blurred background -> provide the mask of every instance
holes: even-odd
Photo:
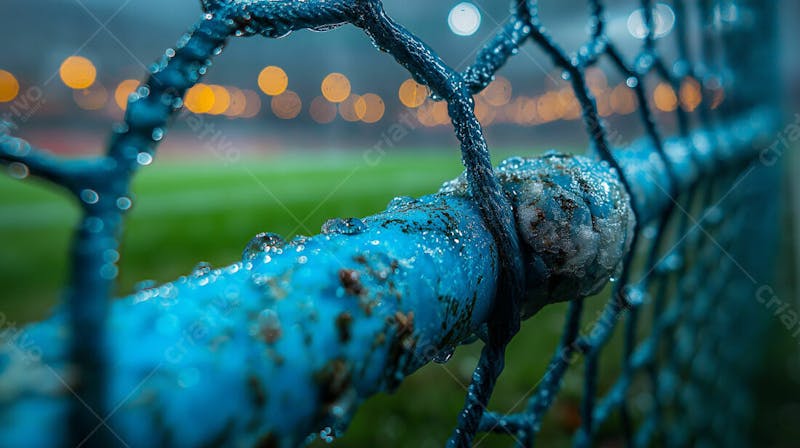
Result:
[[[286,235],[315,234],[326,219],[341,216],[362,216],[380,211],[395,196],[428,194],[461,171],[459,150],[444,104],[427,99],[428,92],[354,27],[343,27],[322,34],[304,30],[274,41],[258,37],[232,40],[204,80],[187,94],[185,107],[165,137],[156,158],[135,180],[135,205],[125,226],[118,295],[127,295],[141,285],[172,280],[204,260],[218,267],[235,261],[252,235],[266,230]],[[200,17],[198,1],[116,0],[7,0],[0,4],[0,27],[5,43],[0,61],[0,116],[15,123],[14,134],[61,155],[84,156],[103,152],[112,124],[122,119],[126,102],[153,63]],[[32,181],[19,182],[12,172],[0,178],[0,305],[5,327],[44,318],[58,301],[67,268],[66,251],[78,211],[63,194]],[[538,48],[527,44],[476,101],[476,109],[496,161],[510,155],[534,155],[551,148],[582,153],[588,145],[577,103],[567,82]],[[371,399],[337,445],[436,446],[449,435],[477,354],[477,347],[463,347],[447,365],[431,365],[411,377],[395,395]],[[508,15],[506,2],[386,0],[387,12],[432,46],[451,66],[463,70]],[[757,386],[756,435],[761,446],[794,446],[800,435],[800,343],[774,318],[770,340],[764,348],[766,362]],[[492,403],[497,409],[514,409],[542,374],[560,333],[564,308],[555,305],[529,321],[512,346],[507,369]],[[643,134],[636,99],[621,75],[603,63],[587,75],[614,146],[623,146]],[[796,154],[787,150],[781,254],[775,278],[768,280],[779,296],[798,307],[798,222],[793,217],[800,204]],[[729,80],[722,73],[699,82],[685,82],[677,92],[653,76],[647,91],[664,134],[675,132],[675,108],[692,111],[704,101],[712,110],[725,103]],[[800,119],[800,58],[793,47],[800,1],[779,2],[781,49],[776,65],[783,83],[786,126]],[[541,17],[564,50],[576,50],[585,38],[588,14],[583,0],[540,1]],[[608,34],[629,60],[637,52],[645,31],[637,1],[607,1]],[[565,444],[578,422],[580,368],[567,376],[565,391],[549,415],[543,436],[553,447]],[[656,35],[665,60],[673,60],[675,13],[667,2],[655,6]],[[735,1],[722,2],[715,21],[740,20]],[[606,367],[605,382],[613,380],[613,366]],[[688,24],[695,34],[702,28]]]

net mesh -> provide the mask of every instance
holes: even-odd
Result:
[[[607,59],[636,95],[640,120],[647,138],[666,164],[671,187],[661,187],[672,202],[655,225],[638,231],[630,254],[600,318],[585,332],[580,332],[583,301],[571,303],[560,345],[523,412],[504,415],[475,409],[486,405],[480,394],[492,388],[479,366],[458,426],[448,446],[461,446],[468,442],[476,421],[480,420],[480,430],[509,434],[519,446],[531,446],[545,416],[557,396],[564,376],[578,353],[585,356],[580,428],[575,436],[575,446],[589,446],[604,423],[616,416],[626,445],[711,446],[747,445],[747,423],[751,405],[747,391],[747,346],[757,339],[758,325],[752,322],[752,296],[757,280],[738,260],[756,252],[737,239],[746,227],[748,210],[760,200],[769,202],[768,180],[752,181],[754,166],[714,167],[714,177],[681,189],[668,159],[645,84],[654,78],[668,84],[676,93],[692,81],[713,79],[714,70],[724,70],[708,64],[723,50],[710,22],[736,3],[699,2],[696,13],[706,28],[698,57],[704,64],[693,63],[689,55],[688,13],[683,1],[670,2],[676,14],[674,60],[670,63],[657,51],[653,2],[642,1],[639,5],[645,29],[640,51],[628,62],[607,34],[603,2],[588,1],[590,38],[573,55],[563,51],[548,33],[537,12],[537,2],[515,2],[514,13],[498,36],[479,55],[477,63],[466,70],[464,77],[473,94],[486,86],[508,56],[529,39],[549,56],[555,66],[562,70],[582,108],[583,120],[592,145],[590,150],[619,171],[620,167],[609,148],[608,135],[587,81],[587,69]],[[696,157],[691,137],[692,122],[711,129],[719,119],[748,107],[741,103],[714,113],[706,100],[692,116],[684,103],[674,109],[679,136],[689,144],[688,158]],[[623,358],[619,376],[605,396],[598,397],[599,363],[604,349],[618,326],[624,337]],[[502,366],[502,354],[484,350],[481,361]],[[647,404],[630,404],[637,398],[646,397]],[[646,378],[646,385],[635,386],[639,378]],[[647,329],[646,337],[640,338],[642,327]],[[475,385],[484,382],[484,391]],[[754,236],[760,231],[750,226]]]
[[[479,432],[508,434],[518,446],[532,446],[544,416],[554,403],[565,375],[582,354],[583,380],[580,428],[575,435],[575,446],[590,446],[605,423],[615,420],[627,445],[745,445],[750,399],[746,381],[759,328],[752,320],[752,296],[762,272],[769,272],[765,226],[755,226],[749,219],[757,205],[760,213],[772,213],[774,181],[766,170],[742,163],[714,163],[699,180],[683,186],[678,180],[648,94],[648,84],[655,79],[668,84],[676,96],[688,82],[707,87],[715,80],[731,79],[747,89],[734,89],[721,107],[704,99],[692,114],[680,103],[673,112],[679,135],[688,148],[685,158],[694,159],[702,152],[693,144],[692,127],[712,129],[712,145],[726,145],[721,123],[770,99],[768,83],[752,74],[770,59],[769,2],[698,1],[687,11],[688,1],[671,1],[677,23],[670,38],[675,56],[669,61],[661,54],[653,2],[644,0],[629,9],[640,11],[644,32],[640,49],[629,61],[608,35],[603,1],[589,0],[589,39],[574,53],[565,52],[550,36],[539,15],[537,1],[513,0],[509,17],[477,55],[476,62],[461,73],[448,66],[426,44],[389,18],[378,0],[243,1],[204,0],[205,18],[163,60],[153,66],[150,79],[132,96],[124,125],[116,130],[107,158],[120,162],[113,179],[82,176],[88,172],[101,172],[102,163],[86,166],[86,172],[59,166],[47,157],[4,153],[5,164],[25,162],[32,174],[50,179],[80,193],[82,181],[90,181],[101,197],[117,197],[126,193],[130,179],[143,158],[150,160],[169,117],[182,107],[181,97],[202,75],[230,36],[263,35],[276,38],[298,29],[325,30],[348,22],[366,31],[379,49],[389,53],[440,100],[445,100],[461,147],[470,189],[498,246],[501,268],[497,298],[488,326],[488,336],[448,446],[470,446]],[[662,189],[672,202],[651,225],[639,227],[631,250],[600,317],[584,332],[584,300],[570,302],[559,347],[523,411],[507,415],[485,409],[503,367],[505,348],[519,329],[524,274],[512,210],[494,175],[480,123],[475,117],[473,95],[483,90],[505,63],[525,44],[535,45],[544,52],[572,86],[594,154],[619,172],[630,192],[631,185],[612,150],[607,131],[587,82],[587,70],[606,60],[638,97],[638,115],[648,143],[667,167],[669,181]],[[101,232],[78,231],[75,260],[70,300],[76,339],[92,343],[71,349],[74,362],[93,375],[83,386],[88,402],[101,408],[104,373],[99,340],[111,279],[98,277],[106,249],[116,249],[121,210],[87,208],[81,229],[100,226]],[[619,375],[607,391],[598,388],[599,361],[618,362],[603,355],[613,333],[621,332],[624,340]],[[78,441],[95,424],[82,413],[75,414],[74,437]],[[690,57],[689,17],[694,17],[699,33],[696,58]],[[737,24],[746,22],[762,31],[756,36],[744,34]]]

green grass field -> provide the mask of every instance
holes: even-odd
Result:
[[[214,161],[164,161],[142,170],[134,184],[135,205],[126,222],[122,246],[120,294],[129,293],[136,282],[145,279],[166,281],[188,272],[198,261],[207,261],[215,265],[230,263],[238,258],[244,245],[258,232],[271,231],[290,237],[295,234],[316,233],[326,219],[338,216],[361,216],[381,210],[394,195],[418,195],[434,191],[439,184],[460,172],[458,155],[399,155],[387,159],[372,168],[359,155],[315,154],[280,155],[270,159],[252,160],[226,166]],[[0,176],[0,227],[4,248],[0,262],[0,278],[7,294],[4,311],[15,320],[39,319],[57,297],[56,290],[65,277],[66,253],[71,229],[78,215],[76,209],[64,195],[34,181],[19,182]]]
[[[206,261],[218,267],[237,260],[246,242],[258,232],[271,231],[287,236],[317,233],[322,223],[330,217],[364,216],[382,210],[395,195],[417,196],[435,191],[441,183],[461,173],[459,155],[440,151],[418,151],[407,153],[397,150],[372,167],[357,154],[304,153],[249,160],[225,167],[213,161],[159,161],[141,172],[134,185],[135,204],[124,229],[118,296],[130,293],[136,283],[147,278],[163,283],[191,271],[196,262]],[[0,285],[3,290],[0,309],[9,321],[25,322],[43,318],[57,301],[67,270],[66,255],[71,229],[78,215],[74,206],[62,194],[33,181],[20,182],[1,176],[0,183]],[[431,364],[409,378],[395,394],[375,397],[362,408],[347,435],[335,442],[335,446],[440,446],[452,429],[480,347],[474,345],[460,348],[446,365]],[[520,410],[556,347],[566,305],[554,305],[525,323],[523,330],[510,347],[507,366],[490,407],[500,410]],[[579,421],[578,410],[582,364],[577,363],[565,379],[564,390],[548,416],[541,439],[543,446],[565,446]],[[620,342],[616,334],[602,364],[601,393],[614,381]],[[489,436],[479,446],[508,446],[508,439]],[[586,314],[588,324],[602,304],[602,298],[595,299]],[[617,446],[611,422],[604,445]]]

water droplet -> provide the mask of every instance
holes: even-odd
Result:
[[[502,171],[511,170],[516,170],[520,168],[523,164],[525,160],[521,157],[515,157],[511,157],[506,159],[501,162],[498,168]]]
[[[280,39],[289,36],[292,32],[292,30],[287,28],[284,29],[276,28],[271,30],[267,30],[264,34],[268,37],[276,39]]]
[[[159,141],[163,139],[164,135],[164,130],[161,128],[154,128],[152,132],[151,136],[154,141]]]
[[[658,230],[658,226],[654,225],[649,225],[644,228],[642,232],[643,236],[647,239],[653,239],[657,236]]]
[[[258,288],[268,285],[271,277],[267,275],[264,275],[256,273],[251,276],[251,280],[255,286],[260,287]]]
[[[207,262],[199,262],[194,268],[191,273],[191,276],[198,278],[204,277],[210,273],[212,269],[211,265]]]
[[[153,159],[152,155],[146,152],[140,152],[137,156],[137,163],[144,166],[149,165],[152,163]]]
[[[102,231],[104,227],[104,223],[100,218],[96,217],[89,217],[84,221],[84,225],[87,231],[91,233],[98,233]]]
[[[129,129],[129,126],[124,122],[118,122],[113,125],[112,129],[114,133],[121,134],[127,133]]]
[[[626,85],[630,88],[634,88],[638,86],[639,82],[638,78],[634,76],[633,76],[626,78]]]
[[[110,280],[116,278],[118,272],[118,268],[112,263],[107,263],[100,267],[100,276],[104,279]]]
[[[414,201],[413,197],[407,196],[397,196],[391,200],[387,206],[387,211],[395,211],[400,208]]]
[[[361,233],[367,230],[366,224],[360,218],[349,218],[345,219],[336,218],[326,221],[322,228],[322,233],[327,234],[336,234],[353,235]]]
[[[103,252],[103,260],[108,263],[114,263],[118,261],[119,259],[119,252],[113,249],[108,249]]]
[[[282,333],[281,323],[278,315],[273,309],[265,309],[258,315],[258,336],[266,342],[269,343],[273,343],[279,339]]]
[[[168,298],[174,298],[177,294],[177,289],[174,284],[170,283],[162,285],[159,289],[158,293],[163,297]],[[187,276],[184,275],[179,277],[175,283],[181,284],[185,284],[188,280]]]
[[[681,59],[676,61],[673,65],[673,73],[677,78],[682,78],[688,75],[691,69],[691,65],[685,60]]]
[[[281,236],[274,233],[266,232],[257,235],[250,240],[243,251],[242,257],[242,261],[250,261],[265,253],[269,252],[273,250],[282,248],[287,244]]]
[[[571,75],[569,71],[565,70],[561,72],[561,78],[566,81],[570,80],[571,79]]]
[[[654,61],[654,58],[652,54],[645,53],[638,58],[636,62],[637,69],[639,73],[644,73],[648,72]]]
[[[88,204],[96,204],[99,200],[99,196],[97,192],[91,189],[85,189],[80,192],[80,197],[82,201]]]
[[[27,165],[23,163],[18,162],[14,162],[8,165],[8,171],[10,176],[16,179],[25,179],[29,174],[29,169]]]
[[[139,282],[134,285],[134,292],[139,292],[154,288],[157,284],[155,280],[144,280]]]
[[[623,290],[623,296],[625,300],[629,307],[634,308],[641,306],[645,301],[646,296],[646,292],[641,286],[635,285],[627,285]]]
[[[672,252],[667,255],[658,263],[656,267],[656,271],[662,274],[671,272],[675,272],[681,268],[683,263],[683,259],[677,252]]]
[[[442,364],[447,363],[452,357],[455,351],[455,346],[451,345],[448,345],[441,350],[433,356],[433,361],[437,363]]]
[[[123,211],[129,210],[131,208],[132,204],[132,200],[128,197],[119,197],[116,202],[117,208]]]
[[[333,30],[340,27],[346,23],[337,23],[335,24],[329,24],[321,26],[309,28],[310,31],[317,32],[325,32]]]
[[[333,429],[330,427],[324,427],[319,433],[320,438],[325,442],[330,444],[334,441],[335,435]]]

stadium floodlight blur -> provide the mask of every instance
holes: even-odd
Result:
[[[469,2],[462,2],[452,8],[448,16],[448,25],[453,33],[460,36],[470,36],[477,32],[481,24],[481,15],[479,9],[473,4]]]
[[[324,47],[309,31],[282,41],[249,40],[231,49],[205,82],[194,87],[187,95],[186,108],[229,136],[239,146],[267,151],[273,148],[343,148],[371,146],[382,139],[391,125],[406,122],[413,128],[396,146],[453,146],[446,106],[427,98],[428,92],[373,50],[348,27],[329,31]],[[38,119],[23,124],[29,132],[36,133],[39,126],[70,131],[67,135],[99,136],[111,121],[122,117],[127,96],[135,91],[154,53],[169,39],[187,26],[196,6],[191,2],[174,4],[164,11],[157,0],[123,1],[85,0],[76,3],[51,0],[34,0],[4,5],[4,13],[19,19],[5,24],[8,33],[30,43],[25,47],[7,48],[0,74],[0,102],[12,103],[41,90],[47,100],[36,103]],[[567,84],[536,49],[527,48],[523,57],[506,67],[493,86],[476,98],[476,111],[496,146],[528,145],[534,140],[544,148],[555,142],[565,144],[565,134],[577,140],[567,143],[579,148],[587,144],[579,132],[563,132],[579,127],[579,107]],[[385,1],[387,9],[400,20],[415,23],[416,31],[434,45],[446,61],[463,66],[481,44],[509,14],[503,2],[473,1],[433,4],[419,0]],[[600,70],[595,70],[593,89],[601,115],[623,133],[636,133],[626,116],[633,114],[639,105],[624,79],[607,79]],[[622,52],[634,52],[644,32],[643,10],[633,11],[623,2],[611,2],[607,10],[609,35],[616,39]],[[585,20],[577,20],[573,5],[562,2],[542,2],[540,12],[552,25],[552,33],[568,48],[577,48],[586,34]],[[669,84],[655,84],[648,87],[658,110],[671,113],[681,101],[688,108],[701,101],[699,86],[689,85],[676,92]],[[656,37],[667,38],[676,20],[673,11],[665,2],[654,5]],[[170,134],[184,137],[181,147],[192,146],[190,129],[179,121]],[[724,81],[719,79],[712,103],[724,102]],[[538,79],[531,79],[525,67],[532,63],[542,67]],[[256,140],[263,130],[274,130],[268,147]],[[69,136],[54,151],[72,150]],[[141,35],[139,27],[144,17],[148,23],[148,33]],[[49,29],[43,34],[31,22]],[[32,48],[44,56],[29,57]],[[46,9],[52,13],[43,18],[39,12]],[[158,17],[148,13],[159,9]]]
[[[675,22],[675,16],[674,12],[670,6],[664,3],[659,3],[654,6],[652,14],[653,21],[655,28],[653,37],[657,39],[662,38],[669,34],[673,29]],[[645,15],[643,9],[638,9],[630,14],[627,21],[627,25],[629,33],[638,39],[644,39],[647,34],[647,28],[645,24]]]

